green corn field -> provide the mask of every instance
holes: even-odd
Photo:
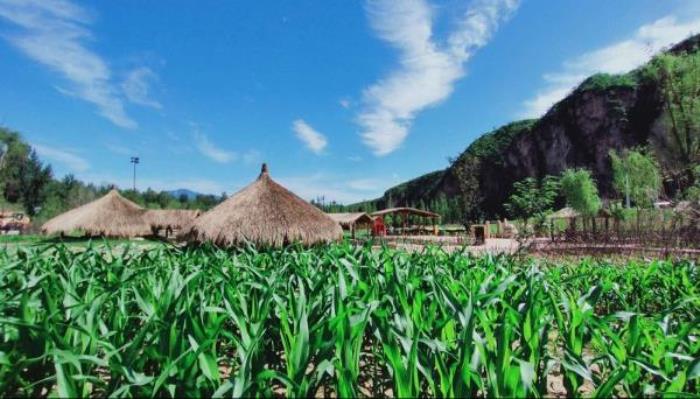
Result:
[[[355,247],[345,243],[325,247],[259,251],[249,248],[233,252],[211,248],[181,249],[165,247],[150,250],[112,249],[99,244],[78,251],[59,245],[0,252],[0,396],[233,397],[249,396],[330,397],[384,396],[395,397],[540,397],[558,395],[589,397],[697,396],[700,389],[700,268],[691,261],[631,261],[624,265],[585,260],[553,264],[537,259],[523,261],[505,257],[476,257],[429,248],[417,254],[387,248]]]

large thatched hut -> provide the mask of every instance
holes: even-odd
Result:
[[[262,246],[280,247],[289,243],[299,242],[305,245],[310,245],[340,240],[343,234],[340,225],[318,209],[286,189],[270,178],[266,165],[263,164],[261,173],[258,179],[217,206],[196,219],[185,235],[190,241],[199,243],[209,241],[219,246],[232,246],[249,242]]]
[[[68,234],[73,232],[80,231],[90,236],[119,237],[128,237],[145,236],[151,234],[151,227],[145,218],[146,210],[121,196],[116,189],[112,189],[108,194],[96,200],[61,214],[51,219],[42,226],[42,231],[46,234]]]
[[[172,209],[160,209],[158,210],[148,210],[145,215],[146,220],[149,224],[154,234],[158,234],[163,230],[166,238],[173,234],[190,225],[196,218],[200,216],[202,212],[198,210]]]

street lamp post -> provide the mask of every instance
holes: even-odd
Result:
[[[135,193],[136,189],[136,165],[140,163],[140,158],[138,157],[131,157],[131,159],[130,161],[133,165],[133,190]]]

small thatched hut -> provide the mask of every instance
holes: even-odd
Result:
[[[202,212],[198,210],[168,209],[163,209],[161,210],[148,210],[145,215],[146,220],[149,224],[154,234],[158,234],[161,230],[165,230],[165,236],[166,238],[174,232],[179,231],[192,223],[196,218],[200,216]]]
[[[230,246],[251,242],[257,245],[279,247],[289,243],[298,242],[309,245],[340,240],[343,234],[340,225],[330,218],[323,212],[289,191],[270,178],[266,165],[263,164],[261,173],[258,179],[211,210],[198,217],[184,236],[191,241],[200,243],[210,241],[219,246]]]
[[[90,236],[119,237],[127,237],[146,236],[151,234],[151,228],[145,218],[146,210],[121,196],[116,189],[112,189],[108,194],[96,200],[61,214],[51,219],[42,226],[42,231],[46,234],[67,234],[77,231],[81,231]]]
[[[356,229],[364,227],[370,230],[375,219],[368,214],[364,212],[355,212],[353,213],[327,213],[328,216],[339,224],[345,230],[349,230],[351,233],[351,235],[354,239],[355,235]]]

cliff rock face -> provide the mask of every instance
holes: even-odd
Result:
[[[603,90],[593,89],[580,89],[558,104],[528,130],[517,136],[500,155],[503,160],[503,165],[490,165],[481,168],[480,188],[484,197],[483,210],[488,214],[503,214],[502,204],[508,197],[513,183],[526,177],[542,177],[546,175],[557,175],[567,168],[581,167],[590,169],[597,181],[601,195],[606,198],[612,195],[612,175],[609,152],[646,144],[656,122],[661,115],[662,104],[656,88],[651,85],[609,87]]]
[[[643,77],[642,68],[623,75],[594,75],[585,81],[567,97],[555,105],[539,120],[514,122],[484,135],[473,142],[457,159],[478,159],[478,178],[482,212],[486,217],[504,216],[503,204],[511,193],[513,183],[527,177],[542,177],[546,175],[557,175],[567,168],[580,167],[590,169],[596,179],[602,197],[613,196],[611,166],[609,152],[648,144],[650,137],[659,133],[663,103],[658,84],[654,80]],[[376,206],[417,204],[421,201],[427,203],[441,195],[451,198],[459,194],[456,169],[461,162],[455,162],[447,169],[430,173],[389,189],[383,197],[374,201]],[[677,54],[695,52],[700,46],[700,34],[672,47],[668,52]]]

